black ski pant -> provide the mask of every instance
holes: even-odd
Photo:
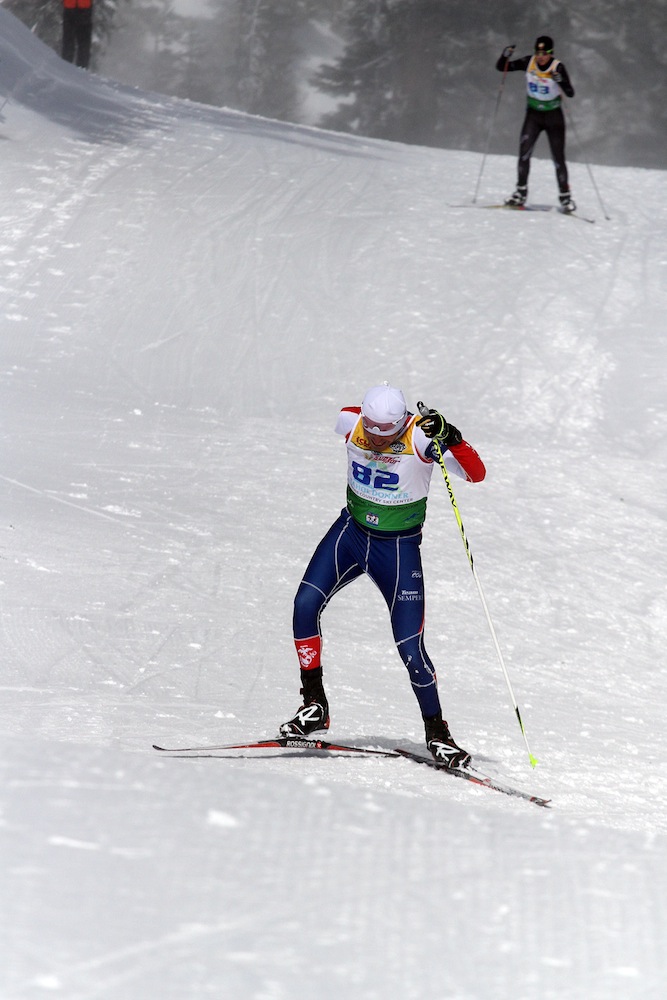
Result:
[[[67,61],[83,68],[88,68],[90,59],[93,22],[91,9],[64,9],[63,14],[62,58]]]
[[[528,107],[521,131],[518,166],[518,186],[527,186],[531,157],[536,143],[542,131],[546,132],[555,169],[560,194],[569,192],[568,172],[565,157],[565,122],[563,112],[560,108],[549,111],[541,111]]]

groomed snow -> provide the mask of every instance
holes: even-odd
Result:
[[[665,995],[666,905],[666,438],[667,186],[665,172],[598,167],[571,166],[574,197],[594,225],[548,213],[516,213],[452,207],[470,202],[481,166],[478,155],[388,144],[295,127],[125,89],[62,63],[5,11],[0,10],[0,219],[3,540],[0,555],[2,634],[0,722],[2,876],[0,990],[3,1000],[289,1000],[298,995],[330,1000],[649,1000]],[[159,758],[150,744],[215,743],[270,736],[298,705],[298,669],[290,632],[292,598],[312,549],[344,503],[344,452],[332,430],[339,406],[358,403],[366,387],[386,378],[445,412],[484,457],[489,475],[482,485],[453,485],[538,768],[531,768],[443,484],[434,478],[424,542],[428,640],[451,729],[491,773],[554,801],[549,812],[402,761],[270,754],[228,760]],[[333,739],[380,747],[423,745],[419,714],[378,593],[363,579],[338,596],[323,618]],[[513,188],[513,158],[488,158],[478,201],[499,202]],[[552,165],[534,161],[530,197],[540,204],[556,200]]]

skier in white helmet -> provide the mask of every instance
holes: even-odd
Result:
[[[477,452],[462,438],[461,432],[433,408],[419,419],[409,411],[402,391],[386,382],[367,390],[361,405],[341,409],[335,429],[346,441],[348,470],[347,505],[316,548],[296,594],[293,619],[294,639],[300,666],[302,703],[294,717],[279,728],[282,736],[321,737],[330,725],[329,706],[323,685],[321,614],[333,595],[365,572],[378,587],[388,605],[395,643],[407,670],[423,717],[427,746],[434,757],[452,767],[465,767],[471,756],[456,744],[442,715],[435,670],[424,646],[424,591],[420,547],[431,475],[437,458],[434,441],[440,444],[447,470],[473,483],[483,480],[486,470]]]

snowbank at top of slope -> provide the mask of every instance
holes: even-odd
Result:
[[[390,148],[392,144],[262,118],[229,109],[222,109],[147,92],[109,80],[65,62],[10,13],[0,7],[0,102],[5,101],[4,118],[8,118],[7,105],[11,103],[32,110],[46,119],[65,127],[80,138],[92,141],[127,142],[142,131],[179,120],[206,123],[288,143],[297,141],[306,145],[311,144],[349,155],[379,155],[382,148]]]
[[[65,126],[76,134],[91,138],[122,138],[128,127],[127,114],[129,93],[63,61],[58,55],[35,36],[17,18],[0,8],[0,92],[5,103],[4,116],[8,117],[7,105],[22,106],[36,112],[45,118]]]

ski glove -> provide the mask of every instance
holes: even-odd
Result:
[[[425,435],[431,439],[437,438],[441,443],[447,447],[461,443],[462,439],[461,433],[455,426],[448,423],[442,414],[433,409],[428,409],[417,422],[417,425],[421,427]]]
[[[505,47],[502,53],[502,57],[508,60],[511,56],[515,50],[515,45],[509,45]]]
[[[552,80],[558,84],[561,83],[562,79],[562,74],[556,71],[556,72],[552,73]]]

